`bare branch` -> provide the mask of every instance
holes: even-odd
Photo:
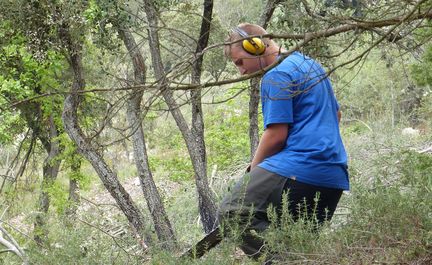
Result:
[[[343,24],[326,29],[313,32],[307,32],[304,34],[279,34],[271,33],[259,37],[267,37],[277,39],[301,40],[291,51],[297,50],[314,40],[321,38],[325,38],[352,31],[356,31],[360,29],[366,30],[370,30],[392,26],[398,27],[405,24],[418,20],[428,19],[432,19],[432,11],[428,10],[424,12],[419,12],[419,6],[428,0],[423,0],[416,3],[407,14],[409,15],[397,16],[391,18],[373,21],[371,20],[362,20],[351,18],[347,20]],[[157,80],[148,84],[142,85],[103,89],[103,88],[79,91],[74,91],[74,93],[79,94],[94,92],[112,92],[125,91],[133,89],[140,89],[149,91],[158,89],[160,94],[160,81],[174,78],[183,71],[181,67],[174,67],[175,71],[167,72],[162,76],[158,76]],[[166,88],[172,90],[187,90],[218,86],[235,83],[247,80],[261,75],[275,66],[274,64],[253,74],[247,75],[232,79],[205,82],[198,84],[179,84],[175,86],[171,86]],[[14,107],[43,97],[62,94],[68,96],[70,92],[52,92],[8,104],[9,107]],[[202,54],[212,49],[219,48],[225,45],[233,44],[231,42],[221,43],[209,46],[201,51]],[[180,65],[195,59],[191,56],[184,60]],[[287,56],[289,52],[282,55],[282,57]],[[394,28],[390,31],[393,32]]]
[[[29,263],[28,259],[25,253],[12,236],[0,225],[0,244],[1,244],[7,248],[3,251],[8,251],[12,252],[23,260],[23,265],[28,265]]]

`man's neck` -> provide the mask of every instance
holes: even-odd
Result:
[[[270,65],[276,62],[280,53],[284,52],[286,50],[277,46],[272,46],[267,48],[269,49],[266,51],[268,55],[265,59],[267,65]]]

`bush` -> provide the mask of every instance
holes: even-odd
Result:
[[[333,226],[325,224],[318,235],[313,232],[313,223],[304,220],[294,223],[290,220],[289,215],[285,209],[279,226],[272,225],[265,236],[272,250],[278,252],[284,261],[308,261],[312,264],[344,264],[401,263],[430,258],[432,245],[432,174],[432,159],[430,155],[404,150],[389,155],[384,159],[397,161],[395,171],[400,175],[389,184],[386,177],[377,176],[370,188],[355,176],[351,195],[345,197],[342,204],[346,204],[349,211],[343,221],[333,220]]]

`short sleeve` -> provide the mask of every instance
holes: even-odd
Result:
[[[280,71],[270,71],[262,78],[261,85],[261,93],[262,107],[264,122],[264,130],[271,124],[280,123],[293,123],[293,97],[297,88],[297,86],[288,73]]]

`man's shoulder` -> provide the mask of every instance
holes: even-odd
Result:
[[[299,52],[296,51],[286,57],[275,67],[268,72],[277,72],[282,73],[287,72],[289,73],[293,71],[297,70],[302,67],[303,62],[309,59],[310,61],[310,58],[306,56]]]
[[[291,79],[293,74],[294,75],[299,70],[299,66],[301,66],[300,57],[298,57],[300,53],[296,52],[292,54],[291,54],[282,60],[278,65],[271,69],[263,75],[262,80],[267,81],[265,80],[280,79],[284,79],[288,78]]]
[[[275,76],[282,75],[282,76],[286,74],[291,72],[294,68],[295,69],[298,63],[296,58],[296,55],[292,54],[290,54],[290,55],[286,57],[277,65],[273,68],[268,71],[264,74],[263,79],[265,78],[269,78]]]
[[[280,82],[285,82],[291,80],[291,71],[287,69],[283,69],[278,67],[276,67],[266,72],[261,79],[261,84],[276,84]]]

